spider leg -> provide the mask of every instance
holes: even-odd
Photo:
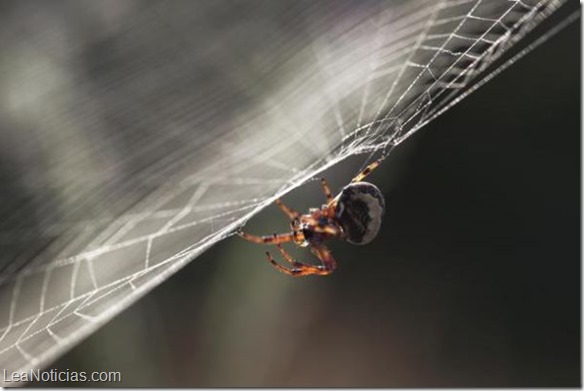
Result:
[[[311,226],[311,231],[315,233],[320,233],[325,234],[332,237],[340,237],[342,234],[342,230],[337,224],[323,223],[316,219],[312,217],[306,217],[302,220]],[[334,205],[329,204],[324,207],[321,211],[323,216],[327,217],[335,214]]]
[[[322,245],[317,247],[312,247],[311,250],[317,257],[322,263],[323,268],[329,272],[328,274],[332,273],[337,267],[337,263],[333,257],[331,251],[325,246]]]
[[[277,244],[292,241],[294,237],[292,233],[278,234],[259,236],[248,234],[240,230],[236,233],[242,238],[254,243],[263,244]]]
[[[286,261],[292,265],[297,268],[299,268],[307,266],[311,266],[295,260],[280,244],[275,245]]]
[[[293,268],[287,268],[277,263],[276,262],[269,252],[266,252],[269,262],[279,271],[285,274],[296,277],[311,275],[327,275],[332,273],[336,267],[336,262],[332,258],[329,251],[325,248],[318,250],[313,250],[313,253],[318,256],[323,263],[321,266],[315,266],[302,263],[294,260],[290,254],[281,247],[278,243],[277,247],[280,252],[288,263],[292,264]],[[328,255],[321,257],[321,256],[319,251],[325,251]]]
[[[299,276],[302,271],[301,269],[290,269],[283,266],[277,263],[269,252],[266,252],[266,254],[270,263],[274,268],[282,273],[292,276]]]
[[[328,183],[325,178],[321,178],[321,182],[322,188],[327,200],[329,203],[333,200],[333,196],[331,192],[330,187]]]
[[[351,183],[360,182],[369,175],[380,165],[384,158],[385,157],[382,157],[370,164],[362,171],[354,177],[351,181]]]
[[[288,219],[293,220],[297,219],[300,215],[298,212],[290,208],[283,203],[280,199],[276,199],[275,204],[290,218]]]
[[[316,233],[322,233],[335,237],[341,236],[341,230],[338,228],[328,225],[316,225],[312,227],[312,230]]]
[[[272,265],[277,270],[283,273],[294,277],[298,277],[310,275],[325,275],[330,274],[330,271],[326,270],[322,267],[311,266],[307,265],[303,265],[298,267],[290,268],[285,267],[277,263],[269,252],[266,252],[269,261]]]

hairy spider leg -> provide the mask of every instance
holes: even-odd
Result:
[[[296,268],[309,269],[313,269],[317,270],[320,269],[316,266],[307,264],[297,261],[279,244],[275,245],[286,261]],[[270,252],[267,252],[269,259],[273,260],[273,259],[269,253]]]
[[[339,228],[333,226],[327,225],[323,225],[316,223],[311,229],[313,232],[318,233],[323,233],[331,236],[336,237],[340,236],[342,232]]]
[[[248,234],[239,229],[237,233],[239,236],[251,242],[261,244],[275,244],[288,242],[294,239],[293,233],[278,234],[259,236]],[[278,198],[275,202],[280,209],[293,221],[300,217],[300,213],[292,209],[287,206]]]
[[[330,272],[326,274],[330,274],[337,268],[337,264],[335,260],[332,255],[331,251],[325,246],[321,244],[321,246],[312,247],[311,250],[314,255],[322,262],[325,269]]]
[[[293,240],[294,238],[292,233],[278,234],[269,235],[263,236],[259,236],[248,234],[240,230],[237,233],[239,236],[251,242],[262,244],[276,244],[288,242]]]
[[[328,203],[329,203],[333,200],[333,196],[331,192],[330,187],[328,183],[325,178],[321,178],[321,183],[323,191],[326,197]]]
[[[385,157],[382,157],[370,164],[362,171],[354,177],[351,181],[351,183],[360,182],[369,175],[380,165],[384,158]]]
[[[283,266],[277,263],[269,252],[265,252],[271,265],[277,270],[282,273],[292,276],[297,277],[304,276],[312,274],[317,274],[313,272],[305,269],[306,268],[298,268],[290,269]]]
[[[318,266],[310,265],[299,262],[293,259],[291,255],[283,249],[281,245],[277,244],[276,246],[287,262],[293,265],[293,268],[287,268],[277,263],[268,251],[266,252],[269,262],[279,271],[290,276],[299,277],[309,275],[327,275],[332,273],[336,267],[336,263],[326,248],[322,247],[316,248],[313,252],[321,261],[324,265]]]
[[[275,203],[289,218],[290,220],[294,220],[300,217],[300,213],[292,209],[284,204],[280,199],[276,199]]]

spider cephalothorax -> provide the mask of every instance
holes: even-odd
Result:
[[[345,240],[353,244],[363,245],[372,241],[378,234],[385,209],[385,204],[383,196],[379,189],[373,184],[361,181],[381,164],[381,158],[368,166],[351,181],[336,197],[332,196],[330,188],[325,180],[321,180],[323,190],[328,201],[320,208],[311,208],[307,214],[301,214],[289,208],[278,199],[275,204],[290,218],[292,232],[284,234],[275,234],[268,236],[257,236],[238,231],[239,235],[245,239],[255,243],[272,244],[276,246],[287,262],[291,264],[293,268],[287,268],[275,262],[269,252],[266,253],[271,264],[279,271],[294,276],[301,276],[314,274],[325,275],[332,273],[336,267],[336,263],[329,250],[323,243],[327,240],[335,238]],[[282,248],[281,243],[292,241],[298,246],[310,248],[314,255],[320,259],[322,265],[315,266],[296,261]]]

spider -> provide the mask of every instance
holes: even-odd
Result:
[[[327,240],[335,238],[344,240],[357,245],[363,245],[372,241],[378,234],[385,209],[385,204],[383,196],[379,189],[373,184],[363,181],[371,172],[379,166],[383,158],[382,157],[369,165],[351,180],[351,182],[334,198],[327,182],[323,177],[321,181],[322,189],[328,202],[319,208],[310,208],[307,214],[302,215],[284,204],[279,198],[274,203],[289,217],[292,232],[288,233],[259,236],[244,233],[240,227],[237,233],[240,237],[254,243],[275,245],[284,258],[292,267],[286,267],[278,264],[269,252],[265,252],[269,262],[279,271],[288,275],[297,277],[311,275],[329,275],[338,267],[330,251],[323,243]],[[280,244],[291,241],[301,247],[309,247],[312,253],[321,261],[321,265],[316,266],[296,261]]]

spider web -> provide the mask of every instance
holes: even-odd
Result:
[[[497,65],[523,37],[563,4],[562,0],[517,0],[511,1],[447,0],[443,1],[232,2],[116,2],[3,2],[0,27],[1,68],[5,77],[0,80],[0,175],[3,185],[0,209],[0,366],[11,372],[44,366],[234,230],[276,198],[350,155],[388,151],[515,60]],[[580,16],[576,11],[538,36],[545,40],[556,29]]]

